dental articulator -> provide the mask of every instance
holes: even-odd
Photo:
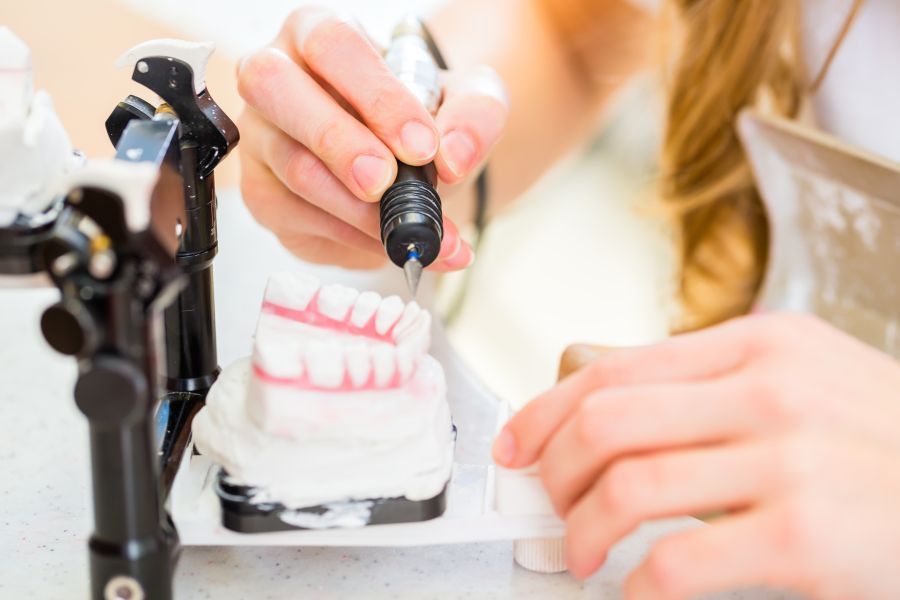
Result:
[[[119,60],[132,69],[132,78],[160,98],[156,105],[131,95],[116,106],[104,124],[116,151],[112,160],[86,160],[73,151],[45,93],[32,91],[28,48],[7,30],[0,27],[0,59],[14,63],[0,67],[0,121],[0,185],[0,284],[53,285],[61,299],[42,314],[41,329],[51,347],[79,363],[73,398],[89,422],[94,521],[89,542],[91,597],[105,599],[172,599],[172,579],[181,544],[276,545],[407,545],[489,540],[559,539],[564,531],[546,501],[533,474],[504,472],[491,466],[489,446],[499,411],[497,401],[469,374],[449,348],[440,345],[434,353],[448,375],[450,408],[457,433],[452,476],[439,496],[419,502],[401,498],[375,498],[376,516],[347,527],[335,522],[326,527],[287,526],[280,508],[258,503],[248,491],[229,484],[227,477],[210,477],[213,467],[191,444],[191,426],[219,375],[212,265],[217,252],[215,169],[238,144],[239,131],[207,91],[204,74],[213,45],[161,39],[137,45]],[[423,269],[436,259],[442,236],[442,219],[434,166],[400,166],[400,176],[381,202],[382,239],[390,259],[403,269],[413,295]],[[407,18],[398,28],[386,57],[388,64],[433,113],[440,102],[439,69],[443,62],[420,22]],[[561,571],[560,556],[545,557],[532,541],[516,558],[534,570]],[[314,506],[307,509],[313,516],[328,509]]]
[[[0,231],[0,253],[4,275],[46,275],[62,299],[43,313],[40,328],[52,348],[79,361],[74,397],[89,422],[95,528],[89,542],[92,598],[171,598],[173,572],[180,542],[164,506],[189,435],[191,418],[218,374],[211,265],[216,249],[214,169],[238,142],[238,130],[211,97],[202,78],[212,46],[163,39],[138,46],[123,57],[120,64],[133,66],[133,78],[162,99],[158,107],[132,95],[119,104],[106,121],[106,129],[116,149],[116,159],[72,164],[65,135],[51,112],[36,116],[30,89],[30,62],[24,45],[3,29],[3,45],[22,56],[10,88],[21,91],[22,128],[7,126],[13,136],[20,130],[19,147],[36,150],[8,166],[9,179],[19,179],[20,198],[7,198],[5,226]],[[67,167],[33,180],[54,185],[31,185],[16,175],[50,154]],[[159,446],[154,433],[154,415],[165,415],[165,433]],[[56,132],[51,144],[48,137],[29,138],[29,130]],[[157,344],[161,326],[165,349]]]

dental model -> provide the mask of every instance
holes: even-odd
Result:
[[[429,499],[441,493],[450,477],[453,451],[453,434],[442,367],[429,354],[431,316],[414,303],[406,304],[397,296],[382,298],[374,292],[360,292],[341,285],[321,285],[315,277],[284,272],[270,277],[257,327],[253,356],[226,369],[208,395],[205,408],[194,418],[194,441],[200,452],[225,468],[231,482],[256,489],[254,503],[276,502],[293,509],[344,501],[388,498]]]
[[[7,28],[0,26],[0,192],[0,228],[10,225],[21,215],[29,217],[44,211],[59,194],[58,188],[67,173],[73,170],[78,162],[65,131],[53,108],[49,95],[43,91],[34,91],[30,49]]]

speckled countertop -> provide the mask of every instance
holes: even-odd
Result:
[[[3,512],[0,523],[0,598],[28,599],[87,598],[88,573],[85,541],[90,529],[89,472],[86,423],[71,400],[76,368],[70,360],[54,354],[42,340],[38,325],[39,313],[57,297],[54,291],[7,290],[0,293],[0,496]],[[368,598],[479,598],[502,597],[529,598],[619,598],[622,579],[639,562],[653,539],[684,522],[647,525],[616,548],[604,569],[585,583],[566,575],[537,575],[513,566],[511,543],[496,543],[408,548],[318,548],[188,547],[182,554],[176,577],[176,597],[193,599]],[[292,263],[270,236],[254,225],[235,194],[222,194],[220,227],[223,248],[216,267],[221,358],[224,364],[245,353],[266,273]],[[761,600],[781,597],[767,592],[743,592],[723,597]],[[368,276],[354,283],[367,287],[383,287]],[[332,278],[346,276],[330,271]]]

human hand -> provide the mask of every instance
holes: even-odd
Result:
[[[444,103],[434,118],[393,75],[372,43],[354,26],[322,8],[302,8],[291,14],[273,44],[246,57],[239,68],[239,92],[248,105],[239,122],[242,135],[242,193],[249,210],[260,223],[270,229],[288,249],[306,260],[355,268],[373,268],[383,264],[386,256],[380,242],[378,201],[397,176],[397,158],[408,164],[421,165],[434,161],[442,183],[455,184],[478,171],[501,134],[508,113],[503,84],[493,71],[484,66],[467,74],[447,73]],[[472,250],[462,241],[454,224],[445,217],[444,240],[434,270],[464,269],[473,259]]]
[[[646,519],[726,511],[710,525],[662,539],[626,583],[626,598],[681,599],[727,589],[759,585],[792,589],[817,598],[900,598],[900,574],[895,565],[900,548],[900,364],[808,316],[777,314],[744,318],[701,332],[680,336],[651,347],[618,351],[604,356],[529,404],[506,425],[493,447],[496,461],[513,469],[539,462],[540,475],[554,506],[567,525],[567,561],[572,573],[583,578],[600,568],[610,547]]]

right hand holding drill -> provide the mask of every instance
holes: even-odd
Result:
[[[441,182],[456,184],[479,170],[501,133],[509,111],[502,82],[493,71],[483,66],[464,75],[449,72],[442,106],[434,118],[391,73],[378,51],[356,27],[324,9],[306,8],[295,11],[287,20],[273,44],[246,57],[239,67],[239,90],[248,105],[239,122],[242,133],[242,193],[250,211],[259,222],[271,230],[288,249],[305,260],[354,268],[378,268],[387,258],[380,242],[378,201],[397,176],[397,159],[414,166],[435,162]],[[445,217],[445,235],[435,270],[464,269],[472,260],[472,250],[460,238],[455,226]]]

